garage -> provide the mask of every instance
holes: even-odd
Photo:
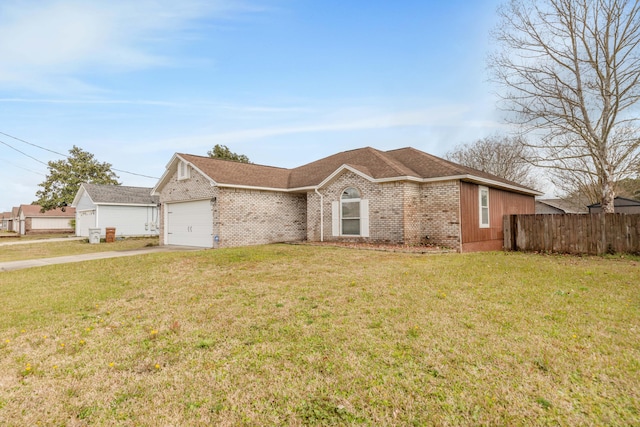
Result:
[[[211,200],[204,200],[166,204],[166,244],[173,245],[191,246],[209,248],[213,248],[213,218]]]

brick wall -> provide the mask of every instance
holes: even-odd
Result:
[[[323,196],[324,230],[324,241],[368,241],[398,243],[403,243],[403,225],[402,216],[403,210],[402,183],[386,183],[382,184],[374,183],[350,171],[345,171],[319,191]],[[350,236],[333,236],[332,229],[332,201],[339,201],[343,191],[349,187],[354,187],[360,192],[361,198],[369,200],[369,238],[365,238]],[[307,239],[311,241],[320,241],[320,197],[314,192],[308,192],[307,197],[308,226],[307,231]]]
[[[425,243],[423,228],[423,223],[424,205],[421,199],[421,185],[413,182],[405,182],[403,186],[403,211],[404,233],[404,243],[411,245]]]
[[[307,207],[306,194],[283,193],[270,191],[251,190],[227,188],[221,188],[218,202],[220,213],[219,234],[220,240],[219,247],[230,247],[304,240],[306,236],[306,228],[307,220],[306,215]]]
[[[350,171],[345,171],[319,191],[323,196],[324,241],[360,241],[383,242],[398,244],[417,244],[430,243],[458,249],[460,245],[459,206],[459,186],[457,181],[449,181],[434,183],[415,183],[407,181],[384,183],[374,183]],[[342,193],[348,186],[359,189],[362,199],[369,199],[369,238],[346,236],[332,236],[332,201],[339,201]],[[307,240],[312,241],[320,241],[320,197],[314,192],[307,192]]]
[[[309,191],[306,196],[307,206],[306,208],[307,212],[307,218],[306,239],[309,241],[321,241],[320,212],[320,196],[313,191]],[[330,201],[327,209],[327,200],[323,200],[324,211],[324,215],[331,214],[331,210]],[[323,230],[325,238],[331,235],[331,229],[327,229],[327,223],[325,217],[324,226],[324,230]],[[329,227],[331,227],[330,218],[329,219]]]
[[[460,186],[459,181],[447,181],[421,184],[421,196],[422,224],[421,231],[423,235],[427,237],[426,242],[444,246],[456,249],[460,249],[461,242],[460,219]]]
[[[400,244],[404,243],[404,200],[403,196],[404,190],[404,182],[379,183],[378,184],[370,183],[375,189],[371,194],[369,203],[370,225],[370,239],[377,242]]]

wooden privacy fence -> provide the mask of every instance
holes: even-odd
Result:
[[[617,214],[545,214],[505,215],[503,219],[504,231],[504,246],[505,250],[551,252],[600,255],[606,253],[640,253],[640,214]]]

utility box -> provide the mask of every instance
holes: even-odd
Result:
[[[110,227],[108,227],[104,230],[106,230],[106,241],[107,243],[111,243],[115,242],[116,238],[116,228]]]
[[[89,228],[89,243],[92,244],[98,244],[100,243],[101,235],[101,229],[99,228]]]

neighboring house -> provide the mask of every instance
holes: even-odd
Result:
[[[159,223],[158,207],[159,197],[151,195],[151,188],[113,185],[102,185],[82,183],[71,205],[76,208],[76,236],[89,237],[89,228],[100,228],[102,237],[106,234],[106,228],[115,228],[117,236],[135,236],[158,235]]]
[[[10,218],[8,231],[12,231],[18,233],[20,229],[19,226],[20,226],[19,215],[19,207],[13,207],[12,209]]]
[[[11,222],[11,212],[4,212],[0,214],[0,229],[4,231],[9,231],[9,226]]]
[[[615,213],[640,214],[640,201],[621,197],[614,197],[614,209]],[[598,203],[587,206],[590,214],[602,212],[601,203]]]
[[[535,214],[589,214],[587,206],[570,200],[560,199],[536,199],[535,208]]]
[[[380,242],[411,245],[430,244],[448,247],[461,251],[501,249],[503,240],[503,214],[535,213],[535,196],[541,193],[495,176],[456,164],[412,148],[382,151],[368,147],[339,153],[294,169],[287,169],[235,162],[177,153],[172,157],[152,194],[159,195],[161,204],[160,244],[197,246],[211,248],[293,241],[339,241]]]
[[[19,224],[17,231],[20,235],[39,233],[73,233],[72,221],[75,217],[75,209],[68,207],[63,210],[59,208],[42,212],[40,205],[20,205],[18,212]]]

